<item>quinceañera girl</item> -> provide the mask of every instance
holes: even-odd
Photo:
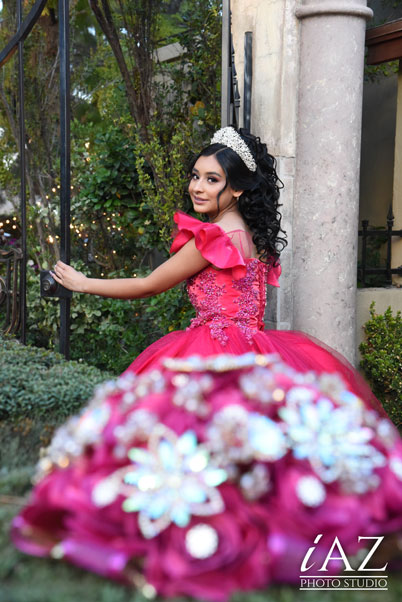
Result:
[[[144,279],[93,280],[58,261],[53,274],[58,283],[74,291],[128,299],[155,295],[185,280],[197,315],[185,332],[172,332],[147,348],[115,382],[101,386],[88,406],[58,430],[38,464],[37,482],[28,504],[13,523],[13,539],[19,548],[32,554],[64,559],[102,575],[138,586],[146,594],[187,595],[224,602],[233,591],[262,588],[274,581],[298,581],[307,551],[314,576],[323,563],[328,572],[344,570],[344,560],[330,560],[327,555],[336,537],[350,559],[368,539],[402,529],[402,445],[397,432],[362,379],[346,361],[300,332],[263,331],[266,284],[278,286],[280,249],[285,245],[278,210],[279,189],[274,160],[260,140],[246,132],[229,127],[219,130],[191,166],[189,191],[195,212],[210,218],[207,223],[178,212],[174,217],[178,229],[171,248],[174,255]]]

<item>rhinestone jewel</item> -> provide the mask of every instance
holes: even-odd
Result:
[[[199,559],[204,559],[213,555],[217,551],[219,539],[216,530],[209,525],[205,524],[199,524],[187,531],[185,539],[185,546],[188,553],[193,557]]]
[[[198,444],[196,434],[192,431],[187,431],[179,436],[162,424],[158,424],[151,433],[147,448],[133,448],[127,453],[134,464],[131,468],[127,468],[123,478],[124,484],[119,490],[126,498],[123,503],[123,510],[127,512],[139,512],[139,526],[145,538],[150,538],[155,536],[172,523],[185,528],[189,523],[192,515],[212,515],[223,511],[224,504],[217,487],[227,479],[226,471],[211,463],[209,453],[202,444]]]
[[[171,371],[182,372],[193,372],[202,371],[223,372],[258,366],[268,366],[280,362],[280,356],[275,353],[263,355],[250,352],[239,356],[235,356],[231,354],[221,354],[217,356],[210,356],[205,358],[198,356],[190,356],[187,358],[166,358],[163,362],[164,367]]]
[[[322,504],[326,497],[326,491],[323,485],[316,477],[312,476],[302,476],[298,481],[296,487],[296,493],[301,502],[305,505],[311,507],[316,507]]]
[[[269,461],[275,461],[282,457],[287,451],[287,447],[286,440],[283,433],[277,423],[267,417],[257,413],[248,413],[248,435],[250,444],[257,458]]]
[[[394,474],[398,477],[399,480],[402,480],[402,460],[399,458],[395,457],[391,457],[389,464],[390,468]]]
[[[50,556],[54,559],[59,560],[63,558],[65,554],[64,548],[62,543],[57,543],[59,544],[54,545],[52,549],[50,551]]]
[[[104,479],[97,484],[92,491],[92,500],[96,506],[101,507],[106,506],[114,502],[117,497],[119,493],[120,484],[119,479],[112,477]]]

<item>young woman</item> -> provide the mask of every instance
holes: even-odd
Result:
[[[278,256],[285,244],[278,211],[279,188],[274,159],[257,137],[230,127],[219,130],[195,160],[190,171],[189,192],[195,211],[210,218],[207,223],[178,212],[175,216],[178,231],[172,245],[173,256],[145,278],[102,280],[89,278],[58,261],[53,277],[63,286],[77,292],[130,299],[158,294],[187,279],[190,298],[197,312],[187,331],[170,333],[146,349],[114,384],[107,383],[82,413],[59,430],[38,465],[38,481],[28,505],[13,523],[14,542],[28,553],[64,558],[108,577],[145,586],[145,592],[167,595],[185,594],[223,601],[235,590],[265,587],[270,581],[297,581],[307,551],[315,545],[309,566],[322,565],[336,536],[348,555],[359,551],[360,539],[402,529],[402,446],[397,432],[362,379],[346,361],[300,332],[263,331],[266,282],[277,287],[280,270]],[[328,560],[328,568],[340,571],[345,565]]]

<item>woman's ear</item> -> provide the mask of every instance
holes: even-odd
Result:
[[[236,200],[238,200],[241,195],[242,195],[244,191],[234,191],[233,195]]]

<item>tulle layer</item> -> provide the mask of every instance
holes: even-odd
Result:
[[[368,407],[372,407],[382,415],[386,414],[381,404],[374,395],[362,376],[343,356],[316,339],[302,332],[273,330],[257,331],[250,342],[237,325],[229,326],[224,330],[229,339],[224,347],[219,340],[212,337],[209,326],[205,325],[183,331],[176,331],[168,334],[152,344],[134,360],[126,371],[140,373],[161,365],[165,357],[189,357],[195,354],[204,357],[217,355],[221,353],[239,355],[252,351],[263,354],[278,353],[283,361],[300,372],[312,371],[318,374],[326,373],[337,374],[342,378],[348,389],[360,397]]]

